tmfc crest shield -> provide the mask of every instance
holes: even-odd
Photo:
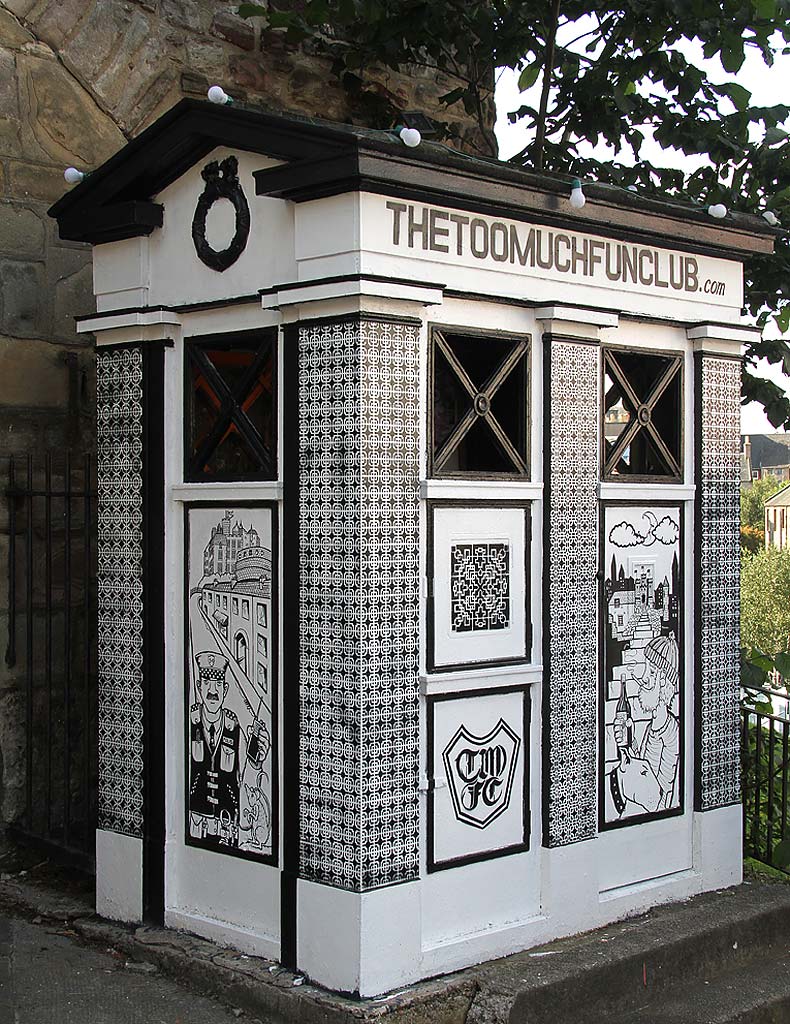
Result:
[[[520,744],[520,739],[509,725],[501,717],[496,726],[484,737],[475,736],[462,723],[443,752],[443,760],[456,818],[460,821],[479,829],[485,829],[509,807]]]

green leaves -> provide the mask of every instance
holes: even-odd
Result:
[[[765,144],[768,146],[774,146],[786,141],[788,137],[788,133],[783,129],[776,127],[769,127],[765,133]]]
[[[752,4],[755,16],[759,18],[770,19],[775,17],[777,13],[777,5],[776,0],[752,0]]]
[[[790,867],[790,838],[786,838],[778,843],[773,849],[772,854],[772,862],[775,867],[784,868]]]
[[[790,679],[790,654],[784,652],[780,652],[775,656],[774,661],[775,668],[780,674],[784,680]]]
[[[751,92],[740,84],[731,82],[718,87],[720,92],[730,98],[738,110],[745,111],[748,109],[751,99]]]
[[[521,71],[518,82],[518,86],[519,90],[524,91],[528,90],[537,80],[543,67],[537,62],[527,66]]]
[[[553,5],[545,0],[489,0],[485,4],[456,0],[274,0],[240,4],[241,16],[261,18],[266,28],[284,33],[289,44],[309,43],[310,52],[324,57],[347,93],[350,111],[357,122],[387,129],[398,122],[398,88],[382,87],[381,68],[441,82],[445,138],[475,152],[493,157],[497,151],[490,121],[494,84],[499,68],[515,68],[522,93],[537,85],[549,61],[550,88],[545,123],[537,100],[504,114],[524,126],[533,141],[545,126],[545,139],[529,142],[513,163],[567,176],[573,174],[623,186],[636,184],[642,196],[725,203],[730,209],[757,212],[768,207],[790,227],[790,141],[786,129],[788,104],[754,107],[749,89],[732,78],[742,68],[747,48],[769,64],[790,38],[789,0],[628,0],[617,6],[597,0],[562,0],[558,28],[554,33]],[[774,317],[783,332],[790,331],[790,241],[780,235],[773,256],[754,256],[745,263],[746,308],[762,324]],[[750,346],[743,396],[762,402],[772,423],[790,425],[790,403],[779,387],[750,372],[759,355],[786,363],[766,342]],[[676,151],[696,159],[700,169],[689,173],[664,164],[660,155],[649,164],[640,159],[650,139],[671,154],[666,163],[674,164]],[[454,124],[461,107],[477,120],[478,131],[453,140]],[[700,43],[705,58],[721,62],[718,74],[697,59]],[[590,157],[590,144],[606,144],[609,155]],[[785,96],[785,82],[777,81],[776,96]]]
[[[758,653],[750,660],[769,671],[775,666],[773,659],[790,648],[790,551],[770,548],[742,558],[741,573],[741,644],[752,652],[756,649]]]

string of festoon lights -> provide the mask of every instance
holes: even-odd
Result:
[[[421,132],[416,128],[398,125],[393,132],[407,148],[416,148],[422,143]],[[581,210],[585,205],[587,200],[583,190],[583,182],[578,178],[573,178],[571,185],[571,189],[568,199],[569,205],[575,210]],[[218,106],[231,105],[234,99],[217,83],[207,89],[207,99]],[[77,185],[85,179],[88,174],[74,167],[67,167],[64,172],[65,181],[71,185]],[[710,217],[720,220],[726,218],[729,211],[724,203],[715,203],[706,207],[706,211]],[[771,209],[761,211],[762,218],[773,227],[780,225],[779,219]],[[638,192],[637,186],[630,185],[627,191]]]
[[[415,128],[404,126],[399,126],[394,129],[394,133],[398,136],[405,146],[412,148],[419,146],[422,140],[420,131]],[[229,105],[233,103],[232,97],[226,93],[221,86],[215,84],[210,87],[207,92],[207,97],[209,101],[218,105]]]
[[[569,205],[574,209],[582,209],[586,203],[586,198],[580,178],[573,178],[571,185],[571,189],[568,199]],[[709,216],[715,219],[723,219],[727,217],[729,211],[725,204],[721,203],[707,205],[706,211]],[[780,220],[772,210],[767,209],[760,212],[762,217],[769,225],[775,227],[780,225]],[[638,192],[637,185],[629,185],[626,190],[633,192]]]

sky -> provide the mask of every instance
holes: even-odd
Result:
[[[695,42],[688,44],[684,51],[687,57],[699,66],[705,67],[711,79],[718,82],[733,79],[752,91],[752,103],[759,105],[770,105],[777,102],[786,102],[790,80],[790,55],[779,55],[771,68],[765,67],[759,54],[748,52],[743,66],[736,76],[727,75],[717,59],[707,61],[702,57],[701,44]],[[518,108],[525,101],[536,107],[541,83],[539,78],[531,90],[522,95],[518,89],[518,73],[509,69],[500,69],[496,93],[497,116],[496,129],[501,158],[506,159],[521,150],[530,137],[524,126],[508,124],[507,113]],[[676,151],[663,151],[648,139],[642,151],[643,156],[663,165],[692,170],[701,162]],[[776,430],[768,421],[761,406],[755,402],[742,407],[742,433],[770,433]],[[790,393],[790,379],[779,370],[762,361],[754,372],[773,380]],[[589,147],[589,153],[600,157],[612,155],[603,144],[598,147]],[[766,329],[766,336],[780,336],[774,323]],[[626,150],[621,156],[624,162],[628,161],[630,150]],[[573,31],[574,35],[580,34],[577,26]]]

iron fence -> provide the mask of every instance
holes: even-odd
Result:
[[[4,816],[10,820],[9,830],[58,850],[87,867],[92,863],[96,813],[96,670],[95,631],[96,571],[95,561],[96,495],[91,458],[48,455],[9,459],[6,491],[8,538],[8,627],[6,656],[6,686],[15,698],[5,737],[5,779],[9,779],[8,758],[16,755],[18,784],[4,792]]]
[[[790,735],[790,712],[787,693],[770,688],[750,688],[743,693],[747,699],[742,705],[742,742],[743,822],[744,855],[783,870],[788,870],[787,860],[778,849],[780,843],[790,838],[788,831],[788,801],[790,794],[788,759]]]

